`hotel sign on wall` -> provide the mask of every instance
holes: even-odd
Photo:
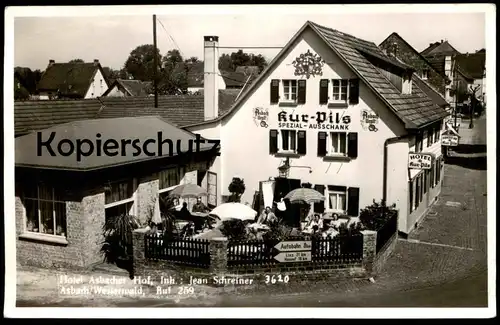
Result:
[[[283,111],[278,114],[278,128],[293,129],[307,129],[330,130],[340,130],[349,131],[349,126],[351,122],[351,118],[349,115],[345,115],[338,112],[321,112],[319,111],[314,114],[306,114],[290,113]]]
[[[419,153],[409,153],[409,157],[408,168],[413,169],[431,169],[432,163],[432,156],[431,154]]]

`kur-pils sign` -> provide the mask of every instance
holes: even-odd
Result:
[[[415,169],[431,169],[432,163],[432,156],[431,154],[419,153],[409,153],[409,159],[408,168]]]

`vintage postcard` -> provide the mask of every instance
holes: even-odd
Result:
[[[496,132],[496,7],[488,4],[454,5],[328,5],[8,7],[5,12],[4,113],[5,165],[6,317],[134,317],[166,317],[162,308],[168,308],[168,318],[202,317],[434,318],[487,318],[496,316],[495,278],[496,212],[495,196]]]

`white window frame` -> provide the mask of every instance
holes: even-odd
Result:
[[[133,178],[132,180],[133,192],[132,196],[129,198],[104,205],[105,210],[108,208],[116,207],[117,206],[126,204],[132,202],[132,214],[137,217],[137,209],[138,211],[137,202],[137,197],[138,185],[137,178]],[[122,180],[124,181],[113,182],[113,184],[117,184],[122,182],[126,182],[128,180]]]
[[[292,129],[280,129],[278,133],[278,153],[297,153],[298,147],[298,130]],[[283,135],[283,131],[288,131],[289,133],[288,132],[289,148],[291,145],[292,141],[294,141],[295,145],[295,149],[286,149],[288,150],[283,149],[283,141],[284,137]],[[294,139],[293,139],[292,134],[296,134],[295,135]]]
[[[325,211],[328,212],[333,212],[343,214],[347,212],[348,203],[347,200],[348,200],[347,189],[344,191],[334,190],[330,190],[327,185],[325,188],[326,193],[325,198],[326,198],[325,203]],[[337,196],[337,207],[335,208],[330,208],[330,194],[336,194]],[[338,206],[339,199],[338,199],[340,195],[344,196],[345,209],[339,209]]]
[[[329,94],[332,96],[329,96],[330,100],[328,101],[331,103],[347,103],[349,99],[349,79],[332,79],[331,82],[331,86],[329,90]],[[343,93],[341,89],[345,88],[345,93],[346,97],[345,100],[341,98]],[[336,89],[335,83],[338,83],[338,93],[334,93],[335,87]],[[336,95],[338,95],[338,99],[334,99]],[[345,82],[345,86],[344,88],[344,84]]]
[[[282,80],[282,91],[283,95],[281,99],[280,97],[280,102],[289,103],[296,103],[298,99],[298,80],[296,79],[286,79]],[[287,93],[286,91],[287,87],[289,90],[288,94],[290,98],[288,100],[286,97]],[[293,90],[295,90],[295,99],[291,99],[292,95],[294,94]],[[293,86],[292,83],[296,83]]]
[[[327,156],[334,156],[347,157],[348,155],[348,133],[346,132],[330,132],[328,133],[327,142]],[[333,134],[345,134],[345,153],[339,152],[334,152],[333,149],[333,140],[332,138]],[[340,143],[341,141],[339,136],[337,139],[337,143],[340,149]]]
[[[26,206],[27,205],[23,204],[24,216],[23,229],[23,233],[33,234],[37,236],[45,236],[57,238],[67,238],[67,222],[66,201],[40,199],[39,189],[40,185],[38,184],[36,185],[37,191],[37,198],[23,197],[23,200],[37,201],[38,227],[39,232],[29,231],[27,227],[28,218]],[[52,211],[54,227],[54,234],[44,233],[42,230],[43,224],[41,218],[41,208],[40,202],[64,203],[64,217],[66,220],[66,232],[64,236],[55,234],[57,231],[56,215],[56,211],[53,204]],[[55,198],[55,191],[54,187],[50,187],[52,190],[52,197]]]

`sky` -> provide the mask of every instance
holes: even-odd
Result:
[[[285,45],[307,20],[380,44],[391,32],[396,32],[417,50],[422,51],[434,41],[447,40],[460,52],[473,52],[486,47],[485,26],[485,13],[471,10],[456,12],[421,12],[407,8],[404,13],[382,10],[344,11],[335,6],[308,6],[306,11],[290,6],[269,10],[261,6],[253,6],[249,9],[235,8],[221,11],[220,7],[212,6],[208,10],[201,6],[190,6],[189,11],[162,7],[137,6],[123,11],[94,10],[86,12],[82,9],[67,11],[50,17],[51,11],[32,11],[33,17],[14,17],[14,65],[44,70],[50,59],[63,63],[78,57],[89,63],[98,58],[102,65],[117,69],[122,68],[131,51],[139,45],[153,43],[153,14],[157,14],[157,45],[163,56],[169,50],[177,48],[184,57],[196,56],[203,61],[203,36],[210,35],[219,36],[219,46],[237,47],[242,46],[257,46],[280,47]],[[243,51],[262,54],[270,61],[280,49],[246,49]],[[230,53],[238,49],[223,49],[221,53]]]

